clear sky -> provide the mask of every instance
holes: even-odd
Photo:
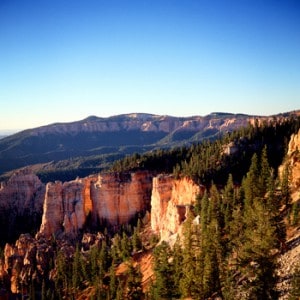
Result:
[[[0,130],[31,128],[55,122],[66,122],[82,119],[90,115],[105,117],[123,113],[140,112],[180,116],[205,115],[215,111],[267,115],[300,109],[300,0],[294,0],[154,0],[119,0],[0,0]]]

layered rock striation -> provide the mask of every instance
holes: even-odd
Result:
[[[42,222],[39,234],[47,236],[58,233],[61,231],[67,234],[77,234],[79,229],[81,229],[85,223],[86,219],[85,207],[85,197],[84,180],[77,180],[63,183],[58,181],[54,183],[48,183],[46,187],[46,192],[44,204]]]
[[[186,178],[176,180],[172,175],[161,175],[153,178],[153,186],[151,200],[151,226],[153,230],[160,235],[161,240],[166,240],[172,235],[178,233],[180,226],[186,218],[190,207],[195,204],[196,196],[201,193],[201,188],[191,180]]]
[[[54,234],[58,234],[63,233],[69,235],[76,235],[86,224],[87,218],[91,219],[91,225],[95,227],[98,223],[110,226],[117,226],[128,223],[134,217],[138,214],[144,212],[150,208],[152,181],[152,177],[149,172],[142,171],[134,173],[108,173],[63,183],[58,181],[54,183],[48,183],[46,187],[46,192],[43,211],[42,223],[40,228],[39,235],[48,237]]]
[[[189,207],[194,204],[197,195],[200,191],[199,187],[190,180],[185,178],[176,180],[172,175],[162,175],[155,177],[147,171],[140,171],[133,173],[105,173],[63,183],[59,181],[49,182],[46,186],[42,184],[38,177],[27,170],[22,170],[12,176],[6,183],[2,183],[0,190],[0,205],[3,212],[12,207],[15,214],[20,215],[27,213],[31,215],[38,213],[42,216],[40,227],[37,237],[49,237],[62,234],[71,236],[75,236],[86,226],[92,226],[96,227],[101,224],[117,228],[122,224],[126,224],[139,214],[143,214],[151,209],[151,226],[154,231],[160,233],[162,237],[176,233],[180,225],[185,219]]]
[[[114,173],[100,174],[97,181],[91,185],[91,196],[93,208],[93,220],[97,219],[101,222],[106,222],[112,226],[116,226],[127,223],[138,214],[150,209],[151,194],[152,186],[152,176],[149,172],[143,171],[133,173]]]
[[[45,193],[45,185],[41,182],[37,176],[27,169],[23,169],[14,173],[7,182],[0,182],[0,224],[1,228],[0,233],[0,245],[3,246],[5,242],[13,242],[22,233],[36,231],[40,225],[41,221],[44,197]]]
[[[291,190],[293,202],[299,199],[300,179],[300,131],[299,129],[298,133],[294,134],[291,135],[290,140],[288,145],[288,149],[286,157],[285,162],[280,166],[279,171],[280,176],[282,176],[283,172],[287,164],[289,167],[290,186]]]
[[[0,182],[0,206],[1,212],[10,210],[14,212],[15,215],[22,215],[26,214],[31,215],[42,212],[43,203],[45,191],[45,185],[41,182],[39,178],[28,169],[23,169],[16,172],[11,176],[7,182]]]

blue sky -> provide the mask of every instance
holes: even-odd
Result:
[[[277,1],[251,0],[184,0],[150,0],[146,1],[84,0],[0,0],[0,130],[30,128],[56,122],[66,122],[82,119],[92,114],[104,117],[123,113],[140,112],[180,116],[205,115],[215,111],[268,115],[300,109],[300,2],[296,0]]]

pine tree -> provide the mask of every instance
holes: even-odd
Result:
[[[194,287],[195,283],[195,275],[196,277],[195,271],[196,259],[195,257],[196,251],[199,251],[199,249],[195,249],[193,230],[192,223],[193,216],[190,212],[187,218],[184,223],[183,234],[183,239],[182,262],[182,274],[180,282],[180,290],[183,297],[192,297]]]
[[[127,277],[127,288],[126,299],[134,300],[138,300],[142,299],[143,295],[142,286],[142,275],[139,268],[135,268],[132,264],[132,262],[130,262],[128,266]]]
[[[225,207],[229,206],[230,208],[231,206],[232,210],[235,204],[235,195],[233,178],[232,174],[229,174],[227,182],[224,189],[223,196],[223,203],[221,204],[225,205]]]
[[[116,298],[117,288],[117,278],[116,276],[114,264],[112,264],[109,270],[109,280],[110,278],[109,285],[109,289],[110,299],[114,299]]]
[[[210,298],[213,294],[217,294],[221,296],[221,266],[223,262],[224,258],[223,249],[221,243],[221,236],[220,227],[216,218],[213,218],[207,228],[205,232],[202,232],[202,250],[201,254],[203,258],[203,278],[203,294],[205,299]]]
[[[255,152],[251,160],[251,164],[248,172],[246,177],[243,182],[243,187],[245,194],[245,204],[251,205],[255,198],[259,197],[261,196],[260,181],[259,183],[260,174],[258,160],[257,154]]]
[[[201,205],[201,213],[200,217],[201,223],[201,228],[202,232],[205,231],[207,226],[209,222],[209,199],[206,190],[202,198]]]
[[[299,217],[300,208],[300,204],[298,202],[294,202],[292,205],[291,214],[292,215],[292,219],[291,224],[294,226],[298,224],[299,223],[300,215]]]
[[[269,165],[267,152],[267,148],[265,145],[264,147],[261,154],[260,163],[260,174],[259,179],[261,195],[259,196],[263,197],[266,193],[268,189],[269,185],[269,179],[271,175],[271,169]]]
[[[121,241],[121,256],[123,261],[124,261],[130,257],[131,249],[132,251],[131,243],[128,237],[124,231],[123,232],[123,233]]]
[[[246,206],[244,218],[245,226],[244,241],[240,249],[239,258],[240,269],[247,278],[247,284],[245,287],[245,292],[249,295],[250,299],[276,299],[276,293],[274,292],[274,288],[276,280],[275,275],[275,262],[273,257],[271,251],[277,247],[276,228],[273,224],[270,215],[264,208],[261,199],[256,199],[251,206]]]
[[[79,249],[79,247],[77,244],[73,259],[72,270],[72,286],[77,289],[81,287],[81,285],[84,280],[83,270],[82,268],[83,266],[81,253]]]
[[[132,237],[132,243],[133,251],[137,251],[142,249],[142,243],[139,230],[138,227],[134,227],[134,231]]]
[[[290,181],[290,167],[289,163],[286,163],[283,170],[281,182],[281,189],[282,197],[283,201],[286,206],[289,206],[291,200]]]
[[[180,284],[182,276],[183,262],[183,253],[181,245],[180,239],[178,236],[177,239],[173,247],[172,256],[172,268],[174,271],[173,279],[174,283],[173,293],[174,297],[175,298],[179,298],[181,294],[180,291]]]
[[[217,224],[217,227],[218,225],[220,229],[224,227],[224,218],[221,207],[221,197],[216,185],[213,184],[210,189],[210,198],[208,212],[208,219],[210,223],[212,220],[216,220]]]
[[[151,291],[152,295],[151,295],[153,299],[172,299],[173,295],[174,281],[174,271],[173,266],[170,261],[172,256],[172,252],[170,247],[164,240],[160,245],[155,248],[154,253],[154,273],[155,281],[153,284]]]

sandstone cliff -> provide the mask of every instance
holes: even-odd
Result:
[[[39,234],[47,236],[58,233],[62,231],[66,234],[76,235],[79,229],[81,229],[85,223],[86,217],[85,203],[86,195],[84,187],[84,180],[77,180],[64,183],[58,182],[52,183],[48,183],[46,187],[46,192],[44,204],[42,222]]]
[[[76,235],[81,228],[85,225],[88,215],[91,214],[92,218],[92,226],[98,224],[98,222],[112,226],[116,226],[128,223],[133,217],[139,213],[143,213],[150,208],[150,204],[152,184],[152,176],[147,172],[142,172],[121,174],[119,173],[108,173],[64,183],[60,182],[50,183],[47,184],[44,205],[42,223],[40,228],[39,235],[48,237],[54,234],[63,233],[69,235]]]
[[[13,242],[22,233],[36,231],[40,225],[42,214],[43,203],[45,192],[45,185],[41,182],[37,176],[32,173],[27,169],[23,169],[13,174],[8,181],[0,183],[0,244],[2,247],[4,242]]]
[[[93,207],[93,218],[97,219],[101,222],[103,221],[113,226],[124,224],[130,221],[136,214],[144,212],[150,208],[151,193],[152,185],[152,177],[148,172],[142,171],[141,172],[131,173],[114,173],[100,174],[97,181],[91,186],[91,196]]]
[[[300,261],[300,226],[290,226],[287,231],[286,243],[285,250],[278,258],[278,262],[277,275],[279,276],[279,280],[277,286],[278,290],[280,291],[280,295],[279,299],[284,300],[289,299],[288,291],[290,290],[291,286],[291,278],[294,271],[297,265]],[[287,154],[284,163],[280,166],[279,171],[281,177],[287,163],[289,165],[290,175],[290,184],[292,200],[293,204],[300,205],[300,129],[297,134],[292,134],[289,141]]]
[[[35,213],[41,213],[43,204],[43,200],[45,191],[45,185],[41,182],[37,176],[33,174],[30,170],[26,169],[22,169],[14,173],[7,182],[0,182],[0,207],[1,211],[5,211],[12,208],[16,215],[22,215],[25,213],[32,215]]]
[[[286,164],[290,165],[289,166],[290,174],[290,184],[292,195],[293,202],[299,199],[300,179],[300,129],[297,134],[292,134],[288,145],[288,149],[286,157],[284,164],[280,166],[279,171],[280,177],[282,174]]]
[[[162,240],[168,239],[172,235],[178,232],[181,224],[186,218],[190,206],[195,204],[196,196],[201,192],[200,187],[187,178],[175,180],[173,176],[167,175],[161,175],[153,179],[153,186],[151,200],[151,228],[157,233],[159,233]]]
[[[297,134],[293,134],[291,137],[288,148],[288,154],[287,154],[290,160],[291,168],[292,187],[292,191],[295,193],[299,192],[300,186],[300,129]],[[297,194],[293,196],[297,197]]]

